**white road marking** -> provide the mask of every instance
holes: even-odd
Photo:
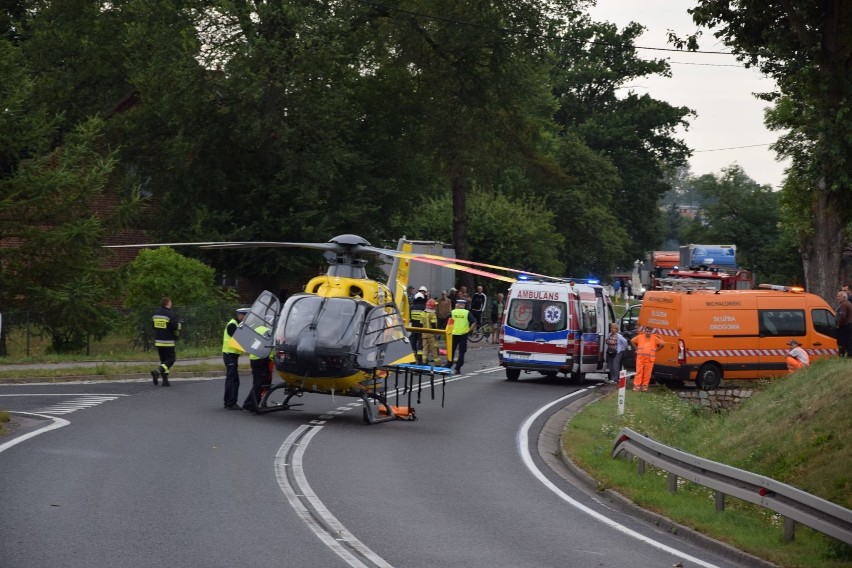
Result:
[[[19,393],[17,394],[0,394],[0,397],[26,397],[49,396],[60,396],[64,397],[73,396],[100,397],[107,397],[112,398],[130,396],[125,394],[113,394],[69,393]]]
[[[318,538],[353,568],[394,568],[391,565],[350,533],[328,509],[313,491],[308,482],[302,466],[302,459],[310,441],[323,427],[327,420],[333,419],[337,412],[327,412],[316,419],[310,420],[308,424],[301,426],[286,439],[277,452],[275,459],[275,471],[279,486],[293,509]],[[336,410],[344,411],[363,406],[363,402],[358,400]],[[401,388],[388,393],[388,398],[404,394]],[[446,378],[447,383],[459,380],[466,375],[457,375]]]
[[[125,396],[130,396],[125,394],[75,393],[19,393],[17,394],[0,394],[0,397],[42,397],[46,396],[65,397],[77,397],[72,399],[41,408],[34,412],[44,414],[61,415],[92,407]]]
[[[49,425],[23,435],[17,437],[3,444],[0,444],[0,453],[24,441],[46,432],[66,426],[70,424],[70,422],[64,419],[52,416],[26,412],[18,412],[10,411],[11,413],[24,415],[35,416],[42,418],[46,418],[51,420],[52,424]]]
[[[37,410],[38,413],[59,415],[68,414],[79,410],[96,406],[108,401],[115,400],[124,395],[81,395],[74,399],[42,408]]]
[[[688,560],[706,568],[718,568],[718,566],[684,553],[633,530],[586,506],[575,500],[563,492],[550,481],[536,466],[532,458],[529,447],[529,430],[536,419],[547,410],[553,406],[596,387],[588,387],[562,397],[542,407],[527,419],[519,430],[517,440],[520,454],[525,465],[539,481],[563,500],[572,506],[620,532],[673,555],[679,560]]]
[[[279,486],[298,515],[318,537],[327,546],[353,568],[368,568],[372,566],[387,568],[393,567],[350,533],[330,512],[312,490],[304,473],[302,458],[312,437],[321,430],[323,426],[302,425],[289,436],[278,450],[275,460],[276,475]],[[353,552],[358,554],[371,564],[364,564]]]

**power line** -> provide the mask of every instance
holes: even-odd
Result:
[[[727,150],[740,149],[758,147],[770,146],[772,143],[766,143],[764,144],[758,144],[741,146],[733,147],[721,148],[701,150],[693,150],[693,153],[706,152],[711,152]]]
[[[722,64],[702,63],[690,62],[672,61],[667,59],[666,61],[671,65],[685,65],[702,66],[725,67],[733,67],[742,69],[746,68],[742,65],[732,64]]]
[[[405,14],[421,18],[439,21],[481,29],[501,32],[514,35],[518,35],[563,41],[569,41],[564,37],[513,30],[506,28],[492,26],[465,21],[413,11],[365,0],[355,0],[357,3],[373,7]],[[699,50],[685,51],[681,49],[632,45],[634,49],[680,53],[688,53],[718,55],[748,55],[741,52]],[[618,47],[614,44],[593,40],[584,40],[584,44]]]

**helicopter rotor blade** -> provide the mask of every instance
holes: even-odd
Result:
[[[110,245],[103,245],[102,248],[142,248],[163,247],[186,246],[203,246],[220,244],[216,242],[180,242],[176,243],[144,243],[132,244]]]
[[[172,246],[195,246],[203,249],[214,250],[263,248],[304,248],[351,256],[368,253],[394,257],[442,266],[508,282],[515,282],[513,278],[482,269],[498,270],[518,274],[524,274],[544,279],[557,280],[555,277],[517,269],[462,259],[450,259],[441,256],[408,252],[371,246],[367,241],[356,235],[341,235],[328,242],[315,243],[305,242],[243,241],[221,241],[135,244],[127,245],[105,245],[104,248],[142,248]]]
[[[335,243],[312,243],[278,242],[248,241],[241,242],[233,241],[210,241],[206,242],[184,242],[162,243],[148,243],[113,245],[104,245],[103,248],[147,248],[164,247],[193,246],[205,249],[238,249],[261,248],[303,248],[327,251],[337,251],[342,250],[342,246]]]
[[[248,241],[244,242],[233,242],[211,243],[202,244],[200,248],[209,249],[238,249],[261,248],[303,248],[326,251],[338,251],[342,247],[334,243],[307,243],[285,242],[271,242]]]

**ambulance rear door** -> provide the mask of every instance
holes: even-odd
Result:
[[[612,321],[612,317],[608,317],[605,299],[601,287],[583,286],[576,286],[580,300],[579,305],[581,346],[581,364],[580,372],[585,373],[599,371],[605,368],[606,363],[604,355],[608,323]]]

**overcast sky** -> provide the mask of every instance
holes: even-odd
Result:
[[[748,176],[758,182],[779,190],[787,163],[776,162],[774,153],[766,146],[778,139],[778,133],[770,131],[763,125],[763,115],[768,103],[755,98],[751,93],[770,91],[774,83],[756,70],[741,67],[733,56],[652,51],[639,49],[638,55],[649,58],[667,58],[671,61],[672,78],[655,77],[638,80],[632,85],[637,94],[646,93],[677,106],[687,106],[698,114],[690,120],[690,128],[679,135],[695,153],[689,162],[694,176],[718,172],[733,163],[739,164]],[[594,20],[611,22],[622,28],[631,21],[641,23],[647,30],[636,42],[636,46],[671,48],[667,43],[667,30],[672,30],[682,37],[697,30],[687,10],[697,4],[692,0],[597,0],[597,6],[589,11]],[[706,28],[699,41],[700,49],[710,51],[727,51],[726,47],[719,43]]]

